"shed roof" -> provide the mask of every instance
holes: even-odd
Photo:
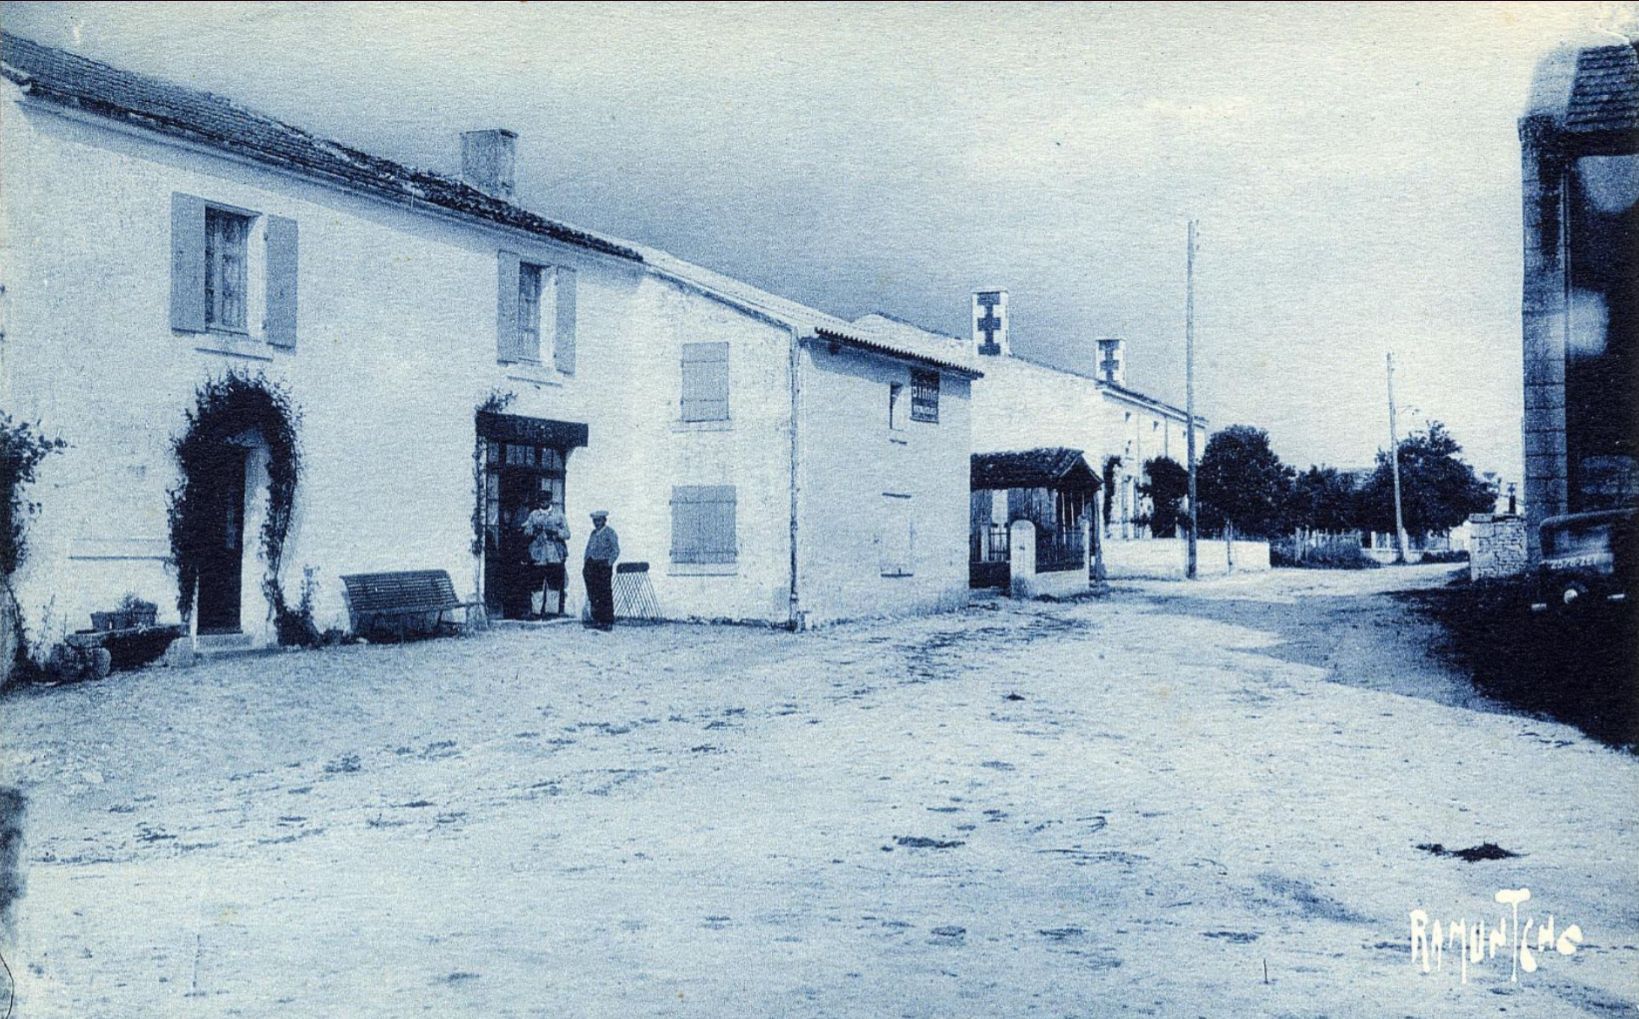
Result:
[[[1089,491],[1093,491],[1102,486],[1097,474],[1087,462],[1081,450],[1062,447],[1041,447],[1019,451],[976,453],[971,456],[971,488],[975,490],[1043,487]]]

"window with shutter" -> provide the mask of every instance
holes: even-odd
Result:
[[[260,340],[288,350],[295,349],[297,329],[297,221],[263,214],[180,193],[172,193],[171,327],[180,332],[219,334],[212,347],[250,353],[245,341],[256,337],[258,325],[251,317],[260,312]],[[254,282],[266,287],[260,302],[253,300],[250,288]],[[256,244],[259,223],[265,225]]]
[[[683,344],[682,356],[682,393],[681,398],[682,420],[686,422],[729,420],[729,344],[725,342]]]
[[[672,562],[688,564],[728,564],[737,562],[736,518],[736,489],[732,486],[675,486],[672,495]]]

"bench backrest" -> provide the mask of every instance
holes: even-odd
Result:
[[[346,575],[341,578],[345,586],[350,610],[356,616],[370,613],[446,609],[459,604],[449,574],[442,569],[369,574]]]

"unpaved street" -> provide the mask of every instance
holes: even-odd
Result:
[[[1621,1015],[1639,998],[1639,873],[1632,866],[1639,763],[1559,725],[1509,714],[1481,701],[1419,650],[1430,634],[1382,589],[1442,582],[1448,570],[1421,567],[1360,573],[1286,572],[1194,584],[1140,584],[1082,604],[996,602],[952,615],[799,634],[728,627],[627,626],[607,635],[564,625],[417,644],[301,652],[118,675],[103,683],[25,690],[0,701],[4,783],[26,791],[24,893],[3,943],[24,1016],[437,1015]],[[1408,912],[1495,923],[1497,889],[1530,887],[1529,913],[1584,932],[1576,955],[1548,951],[1512,984],[1507,949],[1460,974],[1454,949],[1426,976],[1410,961]],[[1469,848],[1491,842],[1518,857],[1470,862],[1417,847]]]

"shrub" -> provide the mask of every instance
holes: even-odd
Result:
[[[1373,569],[1382,565],[1365,553],[1358,540],[1349,535],[1330,536],[1319,543],[1299,541],[1293,538],[1283,538],[1270,543],[1271,566],[1295,568],[1342,569]]]

